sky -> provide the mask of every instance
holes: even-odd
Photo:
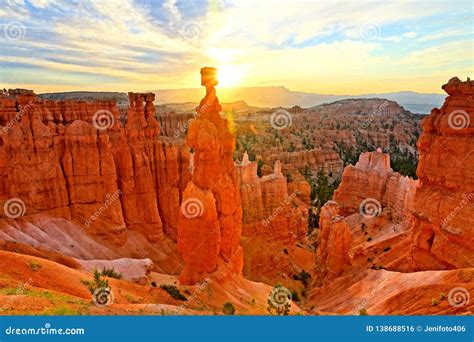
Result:
[[[22,87],[41,92],[84,90],[97,91],[137,91],[200,87],[199,69],[204,66],[218,67],[220,87],[246,86],[284,86],[292,90],[330,94],[359,94],[407,91],[442,93],[441,86],[455,75],[463,79],[474,76],[474,1],[435,1],[335,1],[225,0],[193,1],[161,0],[0,0],[0,88]]]

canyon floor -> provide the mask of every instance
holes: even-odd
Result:
[[[118,105],[114,99],[88,101],[44,99],[27,89],[6,89],[0,96],[0,242],[0,315],[271,315],[471,315],[474,310],[474,188],[474,81],[453,78],[443,86],[447,96],[442,107],[421,118],[392,101],[381,99],[349,99],[310,108],[240,108],[220,105],[214,84],[205,81],[206,94],[194,111],[168,112],[153,103],[158,93],[128,93],[128,105]],[[202,69],[203,80],[214,72],[210,67]]]

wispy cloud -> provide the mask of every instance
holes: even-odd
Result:
[[[316,2],[281,1],[192,1],[166,0],[159,2],[149,0],[83,1],[47,0],[4,0],[5,4],[0,10],[0,83],[13,86],[35,85],[40,90],[82,89],[137,90],[198,86],[198,68],[208,64],[226,67],[239,73],[245,85],[285,85],[294,89],[336,93],[402,90],[438,91],[443,78],[472,73],[472,25],[466,25],[466,16],[474,17],[471,1],[394,2],[364,1]],[[25,30],[18,36],[12,36],[12,23],[21,24]]]

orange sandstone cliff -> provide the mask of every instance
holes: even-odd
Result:
[[[423,121],[423,133],[418,142],[420,155],[417,173],[420,180],[420,186],[416,193],[414,200],[413,247],[411,251],[413,269],[437,269],[474,267],[474,103],[474,81],[461,82],[456,76],[442,87],[449,95],[441,109],[433,109],[430,115]]]

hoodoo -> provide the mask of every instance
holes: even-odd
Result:
[[[240,275],[243,265],[243,256],[242,249],[239,245],[242,227],[242,211],[240,203],[240,193],[239,184],[232,156],[235,146],[235,136],[230,132],[228,121],[220,116],[221,107],[214,87],[218,84],[216,68],[201,68],[201,76],[202,84],[206,89],[206,95],[196,109],[197,114],[196,119],[190,124],[187,137],[187,142],[194,152],[194,165],[192,179],[187,185],[183,195],[180,216],[178,226],[178,248],[186,264],[180,278],[181,283],[193,284],[217,269],[220,260]]]

